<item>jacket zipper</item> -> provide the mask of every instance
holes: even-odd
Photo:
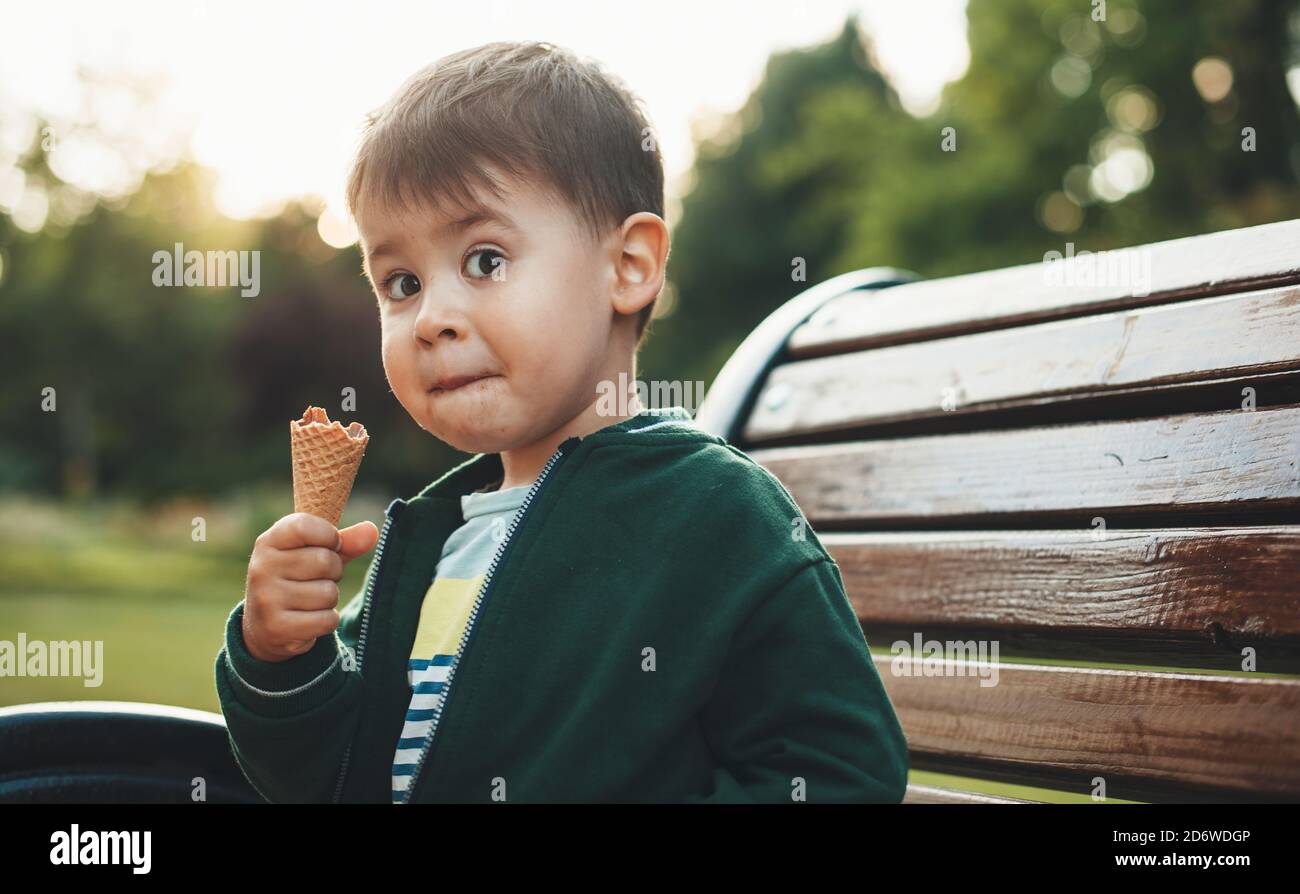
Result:
[[[581,439],[576,436],[563,441],[548,460],[535,482],[526,494],[490,564],[473,606],[465,629],[458,646],[457,657],[450,667],[440,706],[432,719],[431,727],[426,736],[409,785],[399,803],[404,804],[410,803],[420,778],[420,774],[427,758],[442,716],[447,708],[454,676],[463,659],[472,636],[481,607],[495,579],[495,572],[515,532],[524,519],[534,499],[558,461],[566,454],[569,447],[578,443]]]
[[[358,640],[355,652],[355,665],[351,671],[360,674],[368,626],[371,598],[376,587],[382,566],[382,558],[389,531],[394,520],[407,505],[404,501],[399,498],[393,500],[386,511],[385,522],[377,544],[375,558],[375,569],[371,577],[364,596]],[[338,804],[342,793],[353,745],[352,739],[350,739],[342,761],[332,801]]]

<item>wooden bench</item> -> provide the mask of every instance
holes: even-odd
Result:
[[[745,341],[721,372],[698,414],[697,424],[732,441],[782,480],[837,563],[909,742],[913,769],[1114,800],[1232,802],[1300,799],[1300,551],[1300,220],[1128,248],[1115,257],[1084,256],[927,282],[894,270],[858,270],[809,289],[776,312]],[[981,665],[959,656],[933,664],[943,675],[895,675],[893,643],[923,641],[998,644],[997,685],[979,685]],[[1012,801],[951,786],[912,784],[907,801]]]

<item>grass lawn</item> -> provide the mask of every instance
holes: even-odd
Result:
[[[93,505],[74,508],[22,500],[0,502],[0,590],[0,638],[14,642],[21,631],[29,641],[98,640],[103,642],[102,685],[87,688],[82,677],[0,677],[0,706],[54,700],[114,700],[156,702],[219,712],[214,683],[214,667],[227,616],[243,595],[247,558],[254,537],[279,515],[279,507],[270,508],[252,497],[229,505],[199,506],[187,504],[145,514],[123,505]],[[361,589],[369,555],[350,562],[340,586],[343,604]],[[361,500],[343,517],[344,526],[366,518],[382,523],[384,506]],[[196,541],[191,535],[193,517],[206,519],[206,540]]]
[[[0,687],[0,704],[71,700],[114,700],[164,703],[220,712],[213,682],[215,657],[221,646],[222,622],[238,599],[226,603],[217,599],[143,599],[101,594],[44,593],[25,597],[9,594],[0,598],[0,630],[25,632],[27,640],[100,640],[104,643],[100,686],[86,686],[83,677],[6,677]]]

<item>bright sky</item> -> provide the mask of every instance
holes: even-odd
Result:
[[[874,37],[878,58],[911,111],[930,111],[943,84],[960,76],[969,61],[963,0],[657,0],[640,4],[605,4],[584,0],[479,0],[472,4],[370,0],[364,4],[313,2],[138,2],[127,5],[72,1],[56,5],[15,3],[5,10],[0,68],[0,154],[0,203],[5,202],[5,170],[32,133],[27,113],[39,112],[56,123],[56,138],[72,131],[90,102],[101,125],[129,148],[126,166],[93,145],[69,136],[50,157],[59,176],[102,193],[130,189],[142,169],[185,148],[218,174],[217,205],[234,218],[269,212],[290,196],[317,195],[328,204],[322,232],[329,242],[339,238],[344,173],[364,114],[384,101],[412,71],[450,52],[494,40],[537,39],[554,41],[601,62],[644,99],[664,153],[671,207],[692,154],[692,128],[740,107],[759,80],[771,52],[828,40],[855,8]],[[90,72],[125,74],[160,92],[160,114],[141,122],[123,92],[105,88],[88,101],[77,75],[78,66]],[[9,193],[22,189],[9,177]]]

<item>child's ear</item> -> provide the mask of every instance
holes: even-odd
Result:
[[[667,254],[669,247],[669,233],[666,223],[652,212],[639,212],[628,217],[621,228],[621,237],[616,244],[615,268],[617,279],[612,297],[613,307],[618,313],[633,316],[655,299],[663,287]]]

